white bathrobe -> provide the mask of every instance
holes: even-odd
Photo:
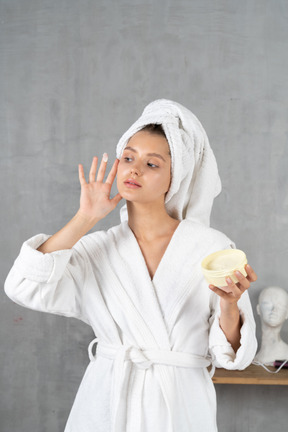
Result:
[[[243,369],[251,363],[256,351],[255,325],[248,294],[244,293],[238,303],[243,323],[241,330],[241,345],[236,355],[219,326],[219,299],[208,287],[201,273],[201,260],[207,255],[217,250],[233,247],[231,241],[223,234],[206,226],[183,219],[175,232],[152,280],[134,235],[125,221],[105,232],[101,231],[83,237],[73,248],[44,255],[35,249],[49,237],[41,234],[25,242],[17,259],[6,280],[5,291],[12,300],[21,305],[37,310],[77,318],[92,326],[98,341],[96,351],[93,341],[89,350],[90,362],[76,397],[65,431],[72,432],[216,432],[216,400],[214,387],[207,368],[212,357],[214,365],[230,369]]]

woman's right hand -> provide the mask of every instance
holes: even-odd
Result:
[[[97,177],[96,176],[98,162],[98,158],[94,156],[89,173],[89,181],[87,182],[84,175],[84,170],[82,164],[79,164],[79,179],[81,186],[80,207],[78,213],[79,214],[86,219],[95,223],[103,218],[115,208],[122,198],[119,193],[113,198],[110,197],[111,189],[117,173],[117,169],[119,161],[120,160],[116,159],[109,173],[105,182],[104,181],[108,158],[106,152],[103,157],[98,170]]]

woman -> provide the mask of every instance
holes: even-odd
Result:
[[[256,351],[255,325],[247,291],[251,282],[257,280],[253,269],[247,264],[247,278],[237,272],[239,283],[235,284],[227,277],[227,287],[207,286],[202,276],[200,263],[205,256],[217,250],[233,247],[233,243],[223,234],[209,227],[209,219],[214,198],[220,191],[221,185],[214,156],[202,125],[189,110],[172,101],[158,100],[148,105],[141,116],[121,138],[117,147],[117,159],[104,182],[108,154],[104,154],[97,173],[97,158],[93,159],[87,183],[82,165],[78,166],[81,189],[80,208],[74,218],[61,230],[51,237],[41,234],[25,242],[6,282],[6,293],[17,303],[34,309],[78,318],[91,325],[97,337],[89,346],[90,362],[76,397],[65,431],[70,432],[147,431],[172,432],[216,432],[216,401],[214,387],[207,367],[211,364],[231,369],[243,369],[250,364]],[[117,206],[122,197],[128,203],[121,211],[122,223],[106,232],[99,231],[89,235],[84,235]],[[111,188],[117,173],[118,194],[114,198],[110,198]],[[97,342],[96,355],[92,346]]]

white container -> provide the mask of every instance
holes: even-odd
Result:
[[[235,283],[239,282],[233,272],[237,270],[241,272],[246,278],[247,274],[244,267],[247,263],[247,259],[244,252],[238,249],[229,249],[225,250],[221,250],[211,254],[204,259],[201,264],[202,270],[205,278],[208,283],[219,287],[228,286],[225,278],[229,276],[233,281]]]

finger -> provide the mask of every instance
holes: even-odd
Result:
[[[119,161],[120,160],[116,159],[107,177],[106,182],[106,183],[111,184],[113,184],[114,181],[116,176],[118,167]]]
[[[240,292],[240,291],[236,284],[232,281],[230,277],[227,277],[226,280],[226,285],[221,286],[217,286],[210,284],[209,287],[213,286],[219,290],[229,295],[239,294]]]
[[[247,273],[247,277],[250,282],[255,282],[257,279],[257,275],[253,269],[248,263],[245,267],[245,269]]]
[[[226,277],[225,279],[227,283],[227,291],[231,293],[236,297],[242,296],[241,295],[244,290],[245,290],[240,283],[235,283],[231,277]],[[242,275],[244,278],[244,279],[246,278]]]
[[[226,300],[231,300],[231,293],[228,293],[222,289],[213,285],[209,285],[210,290],[216,293],[217,295]]]
[[[115,205],[115,208],[121,200],[122,198],[122,197],[119,193],[112,199],[111,198],[111,202]]]
[[[239,282],[237,284],[239,288],[243,291],[248,289],[250,286],[250,281],[239,271],[235,271],[234,274]]]
[[[78,170],[80,185],[82,186],[86,184],[86,180],[85,178],[83,166],[84,165],[80,164],[78,166]]]
[[[96,170],[97,170],[98,158],[96,157],[94,157],[92,161],[92,162],[89,174],[89,181],[90,183],[95,182]]]
[[[106,153],[104,153],[102,159],[99,169],[97,177],[97,181],[102,182],[104,178],[107,165],[108,158],[108,154]]]

